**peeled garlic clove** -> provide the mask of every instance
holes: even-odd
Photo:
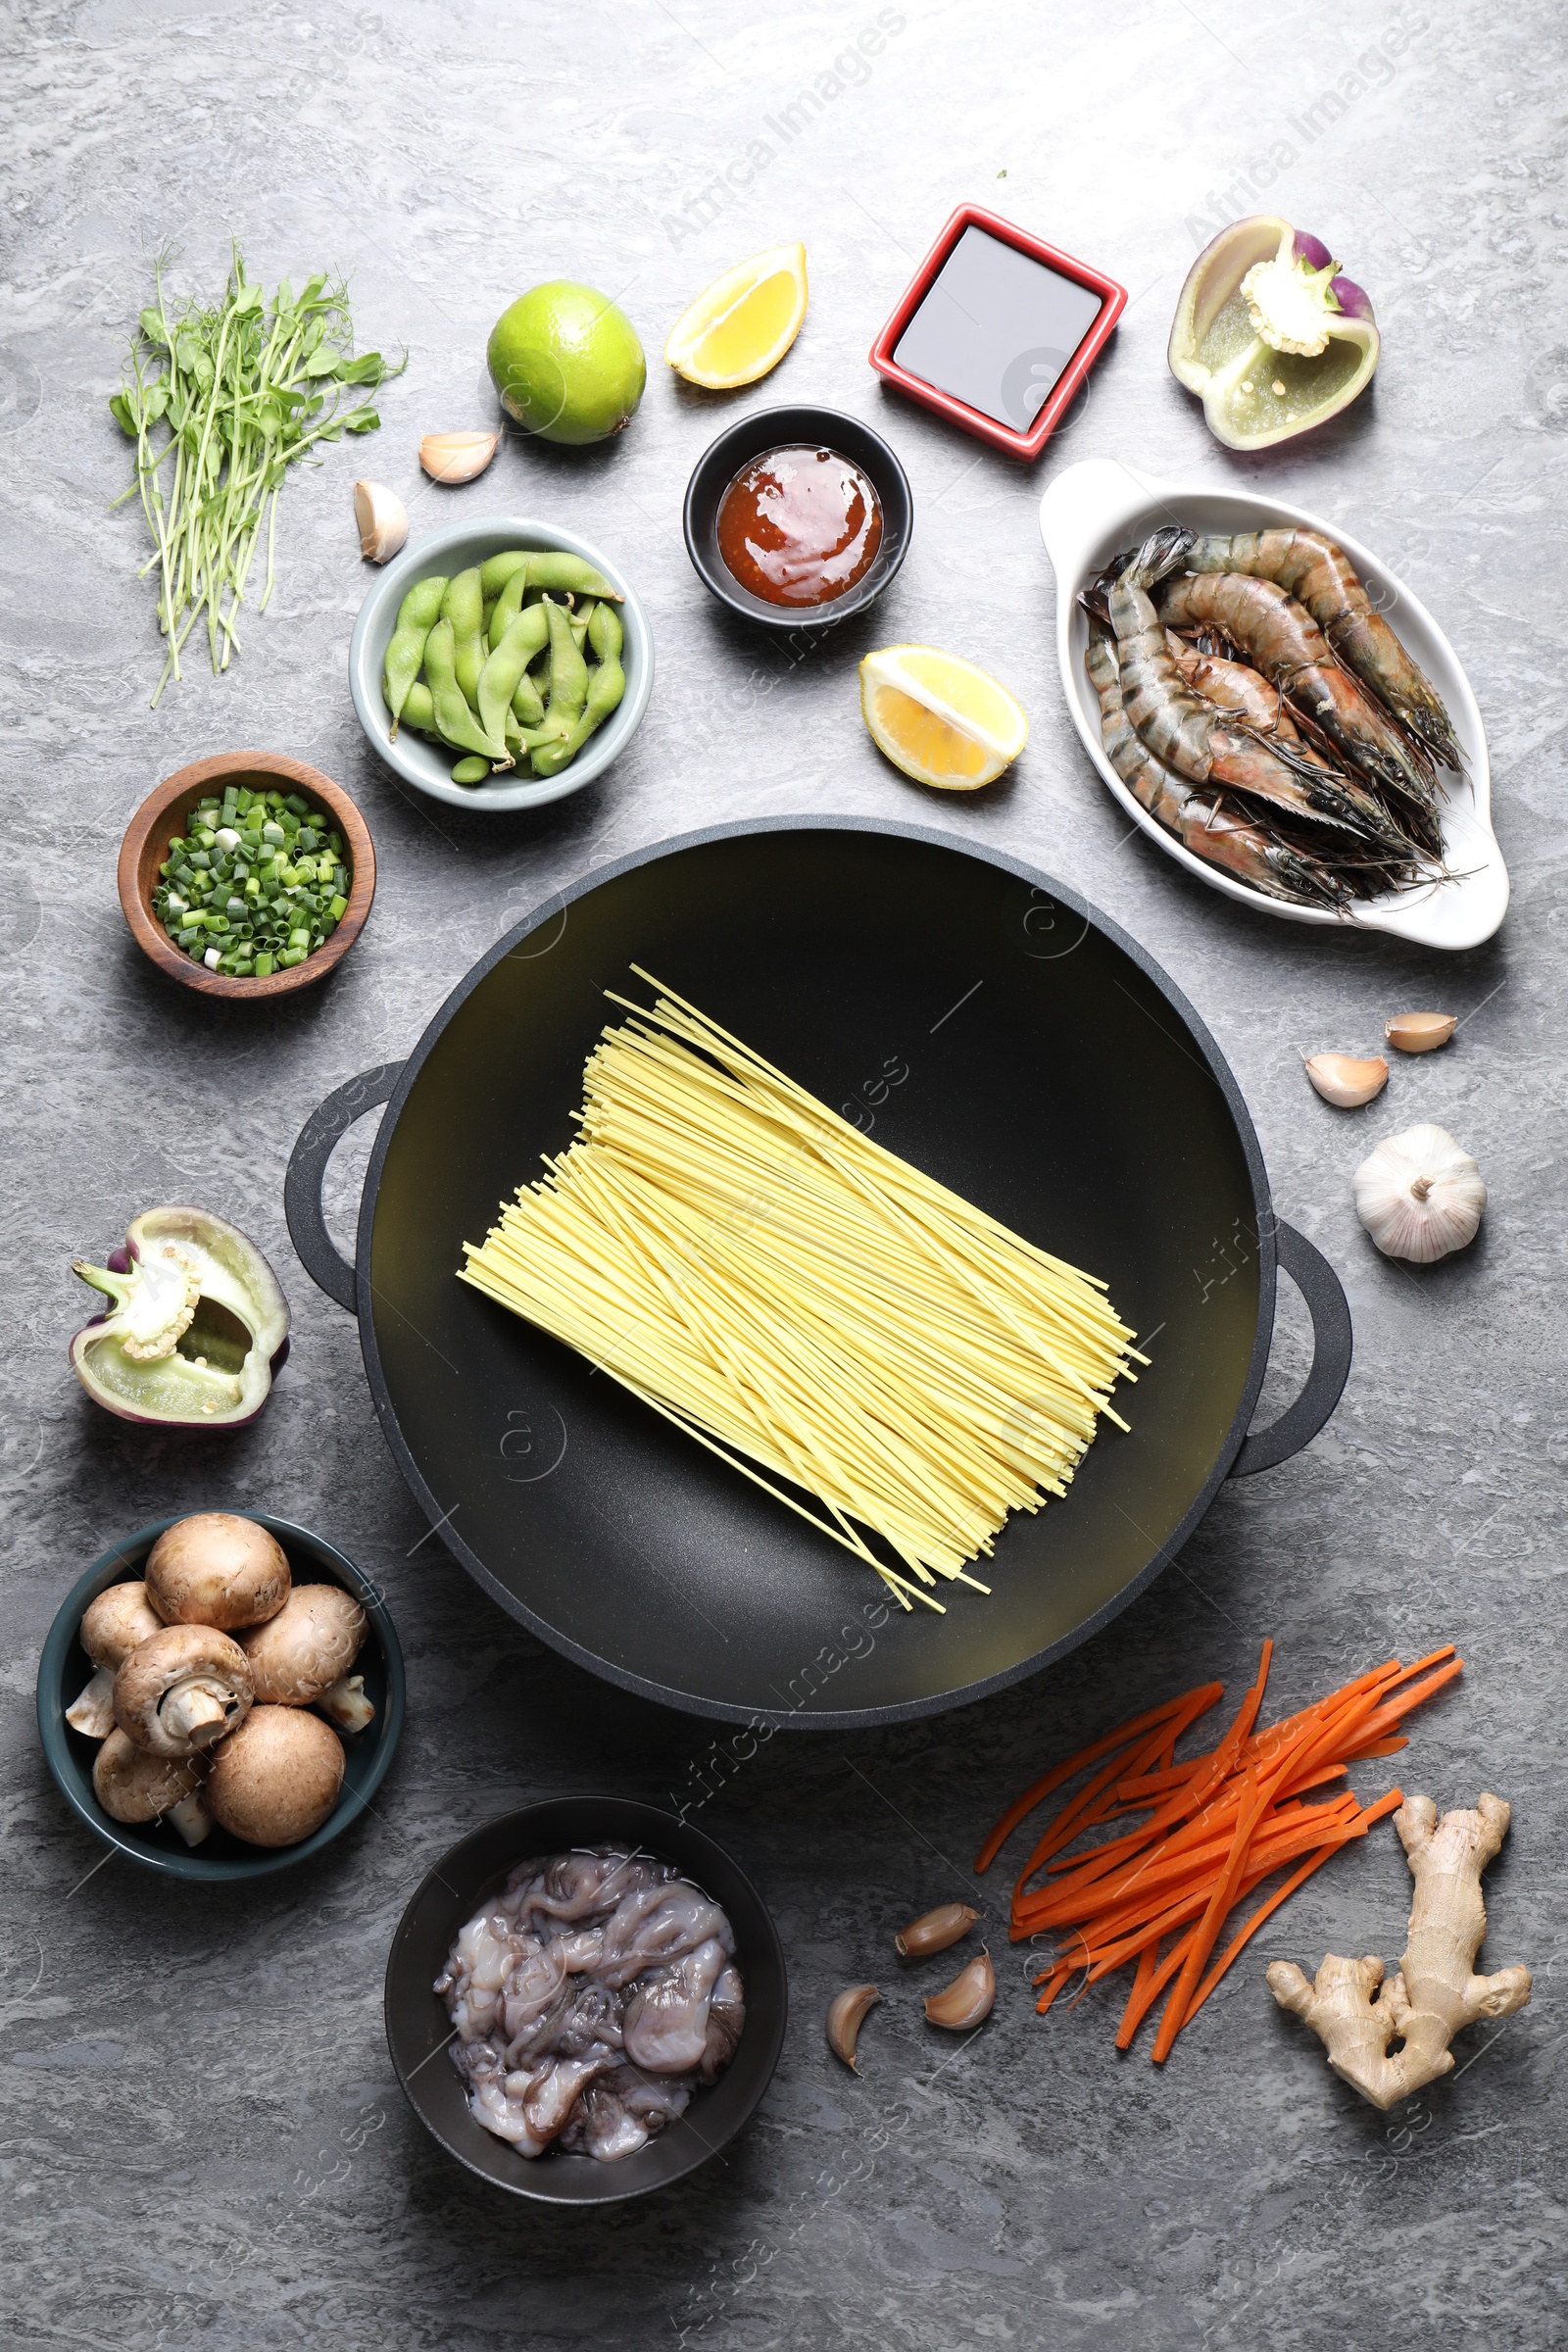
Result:
[[[1357,1213],[1376,1246],[1386,1254],[1414,1263],[1430,1263],[1469,1244],[1478,1230],[1486,1203],[1486,1189],[1475,1160],[1444,1130],[1434,1125],[1419,1125],[1379,1145],[1355,1172],[1354,1195]]]
[[[1429,1012],[1414,1012],[1396,1016],[1387,1022],[1385,1032],[1388,1042],[1401,1052],[1408,1054],[1424,1054],[1446,1046],[1458,1026],[1456,1017]]]
[[[924,2005],[927,2022],[952,2031],[961,2031],[978,2026],[990,2012],[994,2004],[996,1988],[995,1971],[986,1951],[971,1961],[943,1992],[926,1997]]]
[[[378,564],[385,563],[402,548],[408,538],[409,518],[402,500],[384,485],[368,480],[357,480],[354,485],[354,507],[356,522],[360,532],[362,559]]]
[[[494,457],[501,436],[496,432],[463,431],[424,435],[419,444],[419,461],[424,470],[435,479],[450,484],[466,483],[484,471]]]
[[[1306,1058],[1304,1066],[1310,1083],[1323,1099],[1339,1107],[1357,1107],[1373,1100],[1388,1082],[1389,1066],[1383,1057],[1360,1058],[1329,1052]]]
[[[856,2055],[858,2033],[867,2013],[880,1999],[879,1989],[871,1984],[850,1988],[836,1996],[830,2005],[827,2016],[827,2040],[835,2055],[853,2071],[857,2072]]]
[[[943,1950],[961,1939],[980,1915],[977,1910],[963,1903],[952,1902],[923,1914],[896,1936],[896,1948],[903,1957],[920,1957]]]

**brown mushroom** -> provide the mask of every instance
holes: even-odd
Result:
[[[136,1744],[122,1729],[109,1732],[93,1763],[93,1788],[99,1803],[116,1820],[126,1823],[152,1822],[189,1799],[200,1787],[206,1758],[161,1755]]]
[[[106,1588],[87,1607],[80,1624],[79,1639],[96,1671],[66,1714],[66,1721],[86,1737],[102,1740],[114,1729],[113,1689],[116,1670],[134,1646],[161,1628],[162,1621],[152,1608],[143,1581],[135,1580]]]
[[[255,1707],[237,1730],[224,1737],[216,1751],[205,1797],[215,1820],[238,1838],[265,1848],[291,1844],[313,1834],[330,1815],[338,1799],[345,1764],[343,1747],[335,1733],[318,1716],[300,1707],[268,1704]]]
[[[202,1625],[166,1625],[132,1650],[120,1667],[114,1685],[114,1711],[119,1726],[139,1745],[161,1756],[184,1756],[210,1745],[242,1723],[253,1702],[254,1685],[246,1656],[229,1635]]]
[[[281,1610],[264,1624],[244,1631],[238,1638],[252,1668],[257,1702],[301,1706],[315,1703],[349,1672],[366,1637],[368,1620],[358,1601],[343,1587],[325,1583],[294,1586]]]
[[[232,1514],[210,1512],[192,1515],[168,1528],[153,1546],[144,1570],[148,1597],[164,1623],[203,1625],[224,1631],[253,1626],[273,1617],[285,1604],[292,1582],[287,1558],[271,1534],[251,1520]]]

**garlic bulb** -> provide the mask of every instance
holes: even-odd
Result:
[[[1390,1067],[1383,1057],[1360,1058],[1341,1054],[1325,1053],[1306,1058],[1304,1066],[1310,1083],[1323,1099],[1339,1107],[1355,1107],[1363,1105],[1375,1098],[1387,1083]]]
[[[437,480],[451,484],[465,483],[484,471],[494,457],[500,438],[499,432],[459,431],[424,435],[419,443],[419,462],[424,470]]]
[[[1486,1202],[1486,1189],[1475,1161],[1444,1129],[1425,1123],[1384,1142],[1362,1162],[1353,1179],[1357,1213],[1376,1246],[1386,1254],[1415,1263],[1430,1263],[1469,1244],[1477,1234]]]
[[[381,564],[402,549],[408,537],[409,516],[401,499],[384,485],[368,480],[357,480],[354,485],[354,507],[356,522],[360,532],[362,559]]]
[[[1399,1051],[1408,1054],[1425,1054],[1445,1046],[1454,1034],[1457,1024],[1455,1016],[1427,1012],[1415,1012],[1393,1017],[1385,1025],[1386,1040]]]

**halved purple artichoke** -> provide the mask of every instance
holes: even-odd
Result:
[[[75,1273],[114,1302],[74,1337],[71,1363],[89,1396],[108,1411],[130,1421],[207,1429],[243,1425],[260,1412],[288,1351],[289,1308],[273,1271],[254,1243],[220,1217],[190,1206],[163,1206],[139,1214],[105,1268],[74,1260]]]
[[[1381,344],[1368,296],[1340,271],[1326,245],[1276,217],[1254,216],[1232,223],[1200,254],[1182,289],[1168,346],[1168,363],[1179,381],[1202,397],[1205,420],[1221,443],[1238,450],[1256,450],[1292,438],[1336,416],[1366,387],[1378,364]]]

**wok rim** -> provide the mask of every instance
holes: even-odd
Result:
[[[505,1613],[573,1664],[612,1686],[678,1712],[744,1726],[821,1731],[871,1729],[915,1721],[976,1702],[1040,1673],[1089,1641],[1130,1606],[1178,1555],[1212,1503],[1245,1441],[1266,1372],[1276,1305],[1277,1256],[1271,1197],[1262,1152],[1244,1096],[1225,1056],[1192,1003],[1142,944],[1074,888],[1008,853],[934,826],[847,814],[797,812],[706,826],[628,853],[557,889],[491,947],[448,994],[411,1050],[385,1106],[366,1170],[356,1233],[355,1290],[362,1355],[378,1422],[404,1481],[445,1547]],[[1117,1592],[1061,1638],[996,1673],[929,1697],[871,1707],[821,1709],[750,1707],[665,1686],[598,1655],[539,1616],[495,1577],[454,1528],[451,1507],[443,1508],[426,1484],[403,1437],[375,1335],[370,1265],[375,1209],[384,1163],[400,1119],[428,1056],[463,1004],[523,941],[590,892],[643,866],[694,849],[751,836],[811,832],[878,835],[956,852],[1029,884],[1068,906],[1124,953],[1168,1004],[1221,1094],[1240,1144],[1252,1194],[1258,1249],[1259,1289],[1256,1331],[1239,1405],[1202,1484],[1172,1535]]]

